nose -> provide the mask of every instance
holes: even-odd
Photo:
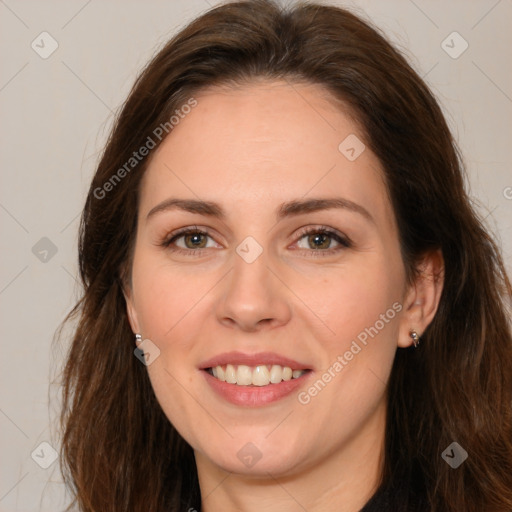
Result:
[[[223,281],[220,298],[217,302],[216,313],[218,321],[227,327],[240,329],[246,332],[254,332],[266,329],[271,329],[287,324],[291,317],[291,306],[289,302],[290,297],[286,287],[269,266],[269,262],[265,250],[259,257],[250,264],[236,254],[233,268]]]

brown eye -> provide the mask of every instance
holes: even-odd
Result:
[[[308,236],[308,243],[310,248],[315,249],[326,249],[330,248],[330,244],[332,239],[328,234],[322,233],[316,233]]]
[[[183,235],[178,238],[183,238],[185,246],[190,249],[202,248],[206,247],[207,240],[207,236],[200,232],[195,232],[191,234]]]
[[[297,244],[298,248],[314,252],[330,254],[351,246],[351,242],[346,238],[336,232],[326,229],[315,228],[303,231],[299,237]]]
[[[167,249],[179,252],[200,253],[202,249],[205,249],[218,247],[213,238],[206,232],[199,229],[189,229],[185,228],[170,235],[161,245]]]

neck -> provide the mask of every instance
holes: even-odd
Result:
[[[311,464],[299,471],[273,475],[267,472],[256,475],[245,475],[227,472],[202,455],[196,452],[196,462],[204,512],[214,512],[220,510],[247,512],[293,512],[304,511],[313,512],[336,510],[340,512],[359,512],[379,487],[383,466],[385,423],[386,410],[384,401],[379,406],[372,418],[363,428],[341,446],[334,448],[328,457]]]

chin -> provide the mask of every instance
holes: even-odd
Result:
[[[301,465],[298,457],[298,453],[289,446],[286,446],[286,451],[283,450],[284,445],[279,442],[279,446],[266,442],[236,441],[233,440],[221,453],[212,453],[208,451],[203,452],[203,456],[209,459],[210,462],[225,471],[255,477],[263,477],[268,478],[269,473],[275,477],[292,474]],[[236,449],[232,449],[236,443]]]

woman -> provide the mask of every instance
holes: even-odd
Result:
[[[231,3],[212,9],[186,27],[161,50],[139,77],[118,118],[92,183],[81,221],[80,268],[85,293],[72,314],[78,321],[64,374],[63,444],[62,464],[81,511],[271,510],[394,511],[512,511],[512,340],[507,309],[512,289],[497,247],[470,206],[457,149],[436,100],[405,60],[374,28],[343,9],[312,4],[296,5],[284,11],[268,0]]]

